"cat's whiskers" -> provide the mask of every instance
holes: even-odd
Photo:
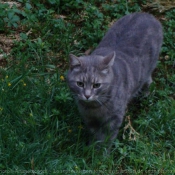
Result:
[[[108,111],[109,109],[108,107],[107,104],[100,100],[99,101],[99,97],[98,100],[96,97],[95,101],[99,103],[100,105],[105,107],[105,109],[106,107]]]
[[[102,106],[103,104],[97,99],[94,100],[97,102]]]
[[[108,110],[109,110],[108,105],[107,107],[106,103],[103,102],[97,99],[96,98],[96,102],[97,102],[102,106],[106,108]]]

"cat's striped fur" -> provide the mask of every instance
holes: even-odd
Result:
[[[69,87],[73,94],[78,105],[79,110],[87,127],[97,141],[103,142],[107,139],[111,141],[115,139],[124,117],[128,102],[144,87],[148,87],[152,81],[151,75],[156,66],[163,39],[162,27],[159,21],[151,15],[146,13],[132,13],[134,14],[127,15],[120,19],[111,27],[97,47],[89,56],[83,56],[77,57],[71,54],[70,55],[70,67],[67,78]]]

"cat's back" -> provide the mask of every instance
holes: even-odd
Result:
[[[135,13],[125,16],[116,22],[111,29],[112,30],[116,31],[116,39],[128,39],[133,37],[134,38],[139,36],[139,38],[146,36],[153,36],[159,38],[163,37],[162,36],[162,27],[160,23],[155,17],[150,14],[146,13]]]
[[[98,47],[106,47],[108,44],[108,47],[114,48],[121,46],[121,47],[126,46],[131,46],[138,45],[142,43],[144,43],[151,38],[157,40],[157,43],[161,43],[163,37],[162,36],[162,27],[160,23],[153,15],[147,13],[135,12],[137,13],[130,14],[123,17],[113,24],[111,28],[108,31],[100,43]]]
[[[147,29],[147,28],[151,28],[157,30],[161,29],[161,25],[159,21],[152,15],[147,13],[137,12],[136,13],[130,14],[125,16],[121,18],[116,22],[114,24],[111,28],[111,30],[114,30],[120,33],[124,34],[133,31],[131,32],[143,31]]]

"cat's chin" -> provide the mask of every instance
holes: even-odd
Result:
[[[100,106],[102,105],[97,102],[98,101],[90,100],[79,100],[79,103],[84,106],[91,107],[95,108]]]
[[[86,103],[91,103],[95,101],[91,100],[81,100],[84,101]]]

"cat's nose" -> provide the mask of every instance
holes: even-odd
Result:
[[[88,94],[85,95],[86,99],[89,99],[90,97],[90,95],[86,95]]]
[[[91,95],[91,90],[87,89],[86,89],[84,93],[84,96],[87,98],[85,99],[89,99]]]

